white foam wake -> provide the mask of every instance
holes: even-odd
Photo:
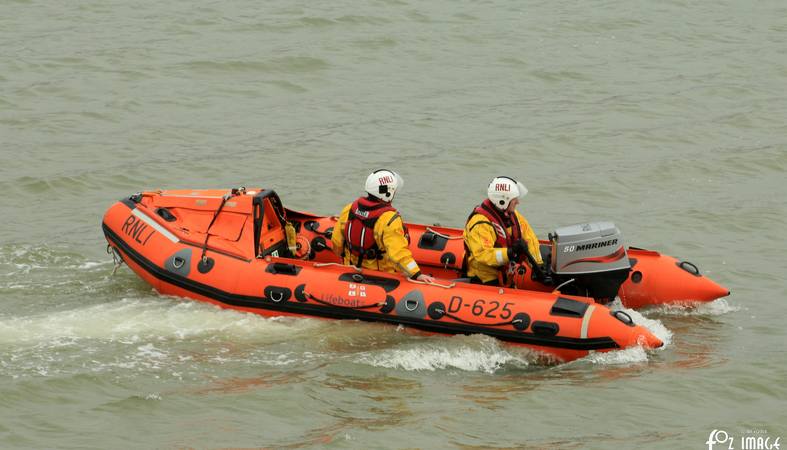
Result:
[[[660,320],[648,318],[638,311],[624,307],[618,298],[615,301],[607,305],[613,311],[620,310],[626,312],[637,325],[643,326],[661,340],[664,344],[661,348],[653,350],[647,350],[641,346],[631,347],[624,349],[615,351],[592,353],[586,357],[581,359],[581,361],[604,365],[625,365],[635,363],[647,362],[651,352],[662,351],[672,343],[673,334]]]
[[[0,319],[0,343],[17,344],[39,344],[46,343],[56,346],[81,339],[102,339],[127,343],[139,342],[150,337],[158,339],[187,339],[195,336],[221,334],[240,341],[264,339],[269,336],[286,335],[292,332],[294,327],[300,330],[317,326],[317,321],[297,320],[282,318],[266,318],[257,315],[221,309],[202,303],[156,297],[144,299],[125,299],[115,302],[25,317],[8,317]]]
[[[587,362],[599,365],[626,365],[636,363],[640,363],[648,361],[649,356],[647,351],[642,346],[637,346],[635,347],[630,347],[625,349],[607,352],[592,353],[579,361]]]
[[[636,324],[643,326],[646,328],[665,344],[658,350],[662,350],[670,345],[674,334],[658,319],[652,319],[645,316],[640,312],[632,309],[620,308],[624,311],[629,314]]]
[[[419,343],[408,348],[400,348],[390,349],[374,352],[364,352],[356,357],[356,362],[379,367],[401,369],[409,371],[431,371],[447,369],[458,369],[463,371],[493,373],[506,366],[525,367],[536,359],[536,355],[523,349],[517,349],[516,354],[501,347],[497,340],[484,336],[477,335],[468,337],[460,336],[448,338],[441,338],[439,342]]]
[[[61,245],[50,246],[46,245],[35,246],[29,245],[11,245],[0,247],[0,275],[11,276],[24,275],[47,270],[62,270],[71,271],[76,270],[87,271],[106,270],[112,263],[111,258],[98,261],[89,261],[84,256],[72,251],[68,247]]]
[[[677,316],[719,316],[742,310],[741,306],[730,304],[727,299],[722,298],[709,302],[699,302],[680,304],[661,305],[650,308],[646,311],[659,314]]]

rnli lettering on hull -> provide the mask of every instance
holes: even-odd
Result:
[[[124,233],[132,238],[137,242],[143,245],[146,245],[151,236],[155,233],[155,230],[151,228],[141,220],[132,214],[126,220],[122,226],[121,229]]]
[[[178,238],[152,219],[137,209],[134,209],[121,227],[121,231],[132,238],[137,242],[144,246],[153,235],[157,231],[174,243],[179,242]]]

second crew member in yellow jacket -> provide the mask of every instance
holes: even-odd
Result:
[[[488,198],[480,205],[475,208],[468,218],[463,234],[466,249],[467,273],[472,282],[480,284],[501,285],[505,284],[506,270],[509,264],[523,261],[526,249],[537,263],[536,273],[543,273],[543,265],[537,237],[527,221],[516,209],[520,199],[528,192],[522,183],[507,177],[495,177],[490,184],[487,193]]]
[[[394,273],[398,271],[411,278],[421,281],[434,282],[433,277],[422,274],[409,248],[409,238],[406,227],[401,216],[391,203],[397,190],[402,188],[403,179],[393,171],[383,169],[373,172],[367,179],[365,188],[368,195],[357,199],[343,208],[332,234],[332,247],[334,252],[343,259],[344,263],[364,268]]]

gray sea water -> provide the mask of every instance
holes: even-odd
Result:
[[[787,152],[787,6],[784,1],[445,1],[375,0],[367,2],[262,1],[204,2],[0,0],[0,383],[0,448],[703,448],[714,429],[736,438],[747,436],[787,437],[785,233]],[[541,237],[558,226],[593,220],[614,220],[630,245],[654,249],[695,263],[707,275],[733,290],[729,298],[696,308],[656,308],[634,315],[668,342],[664,349],[650,353],[634,349],[548,367],[526,352],[482,336],[452,337],[428,336],[384,325],[304,319],[269,319],[157,294],[125,267],[114,276],[99,224],[103,213],[115,200],[143,189],[274,187],[289,207],[331,215],[360,193],[366,173],[381,166],[397,170],[407,181],[396,202],[407,221],[460,226],[495,174],[518,177],[531,190],[520,208]]]

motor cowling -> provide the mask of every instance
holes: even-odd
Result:
[[[559,290],[564,293],[587,296],[603,301],[612,300],[617,294],[621,284],[627,279],[631,266],[620,231],[612,222],[593,222],[562,227],[549,234],[551,246],[551,271],[559,284],[574,279]]]

